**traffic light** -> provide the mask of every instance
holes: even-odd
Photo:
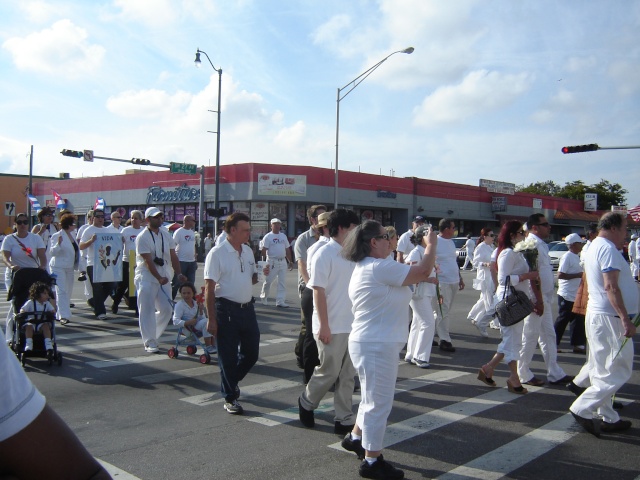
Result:
[[[597,151],[600,147],[596,144],[587,144],[589,145],[570,146],[566,146],[562,148],[562,154],[579,153],[591,151]]]
[[[150,160],[137,158],[132,158],[131,161],[131,163],[139,165],[148,165],[150,164]]]
[[[211,208],[208,208],[207,211],[208,216],[211,217],[219,218],[227,214],[227,210],[226,206],[218,209]]]
[[[72,157],[81,158],[85,155],[82,151],[71,150],[67,149],[63,149],[60,153],[64,156]]]

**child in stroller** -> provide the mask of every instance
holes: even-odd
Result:
[[[24,334],[25,340],[24,352],[29,352],[34,350],[33,337],[35,332],[41,333],[44,338],[44,346],[47,358],[52,359],[54,355],[54,346],[52,340],[52,336],[53,322],[47,321],[47,317],[54,320],[55,309],[49,301],[49,299],[52,295],[49,285],[43,282],[36,282],[29,288],[29,300],[21,307],[18,324]]]

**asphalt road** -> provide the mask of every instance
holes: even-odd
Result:
[[[177,359],[170,359],[166,354],[177,332],[172,326],[161,340],[162,354],[145,354],[133,312],[124,309],[104,321],[94,319],[84,301],[81,282],[76,284],[73,297],[76,306],[71,324],[57,327],[58,345],[64,356],[63,366],[48,366],[44,360],[34,360],[25,367],[28,375],[91,451],[119,479],[341,479],[357,479],[358,460],[339,446],[340,437],[333,433],[332,397],[330,393],[316,413],[316,429],[304,429],[297,419],[297,399],[303,388],[301,371],[296,367],[293,349],[300,324],[295,271],[288,276],[288,310],[256,304],[262,336],[259,362],[241,385],[244,416],[231,416],[224,411],[219,390],[219,370],[215,362],[204,366],[183,351]],[[453,311],[452,337],[457,351],[447,355],[434,348],[430,369],[424,370],[404,363],[400,365],[396,396],[385,439],[385,458],[406,471],[406,478],[551,479],[640,479],[640,375],[636,356],[633,379],[621,390],[618,398],[626,404],[621,415],[633,421],[634,427],[624,434],[608,435],[599,440],[580,429],[567,412],[574,396],[563,387],[530,388],[529,395],[516,396],[506,391],[507,366],[502,365],[495,374],[499,388],[490,389],[476,379],[478,368],[492,356],[499,341],[499,332],[491,330],[489,339],[481,338],[475,328],[465,320],[467,312],[480,295],[471,289],[472,273],[464,272],[467,289],[458,294]],[[559,362],[568,374],[576,374],[585,360],[583,355],[559,353]],[[546,373],[539,351],[534,358],[534,372],[543,379]],[[0,301],[0,318],[4,318],[9,305]],[[197,273],[202,285],[202,264]],[[568,351],[566,340],[561,347]]]

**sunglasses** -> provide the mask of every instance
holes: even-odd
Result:
[[[490,233],[485,236],[491,237],[494,237],[495,236],[494,233]]]
[[[28,225],[29,221],[27,220],[17,220],[15,221],[16,225]]]
[[[386,234],[379,235],[372,238],[378,239],[382,239],[389,240],[389,234],[385,233]]]
[[[548,227],[550,224],[547,222],[543,222],[545,223],[540,223],[534,225]]]
[[[53,214],[49,213],[42,215],[48,217],[53,217]]]
[[[94,218],[100,219],[104,219],[105,218],[104,215],[94,215]]]
[[[525,231],[524,233],[524,230],[520,230],[515,233],[518,235],[524,235]]]

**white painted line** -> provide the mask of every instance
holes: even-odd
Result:
[[[462,376],[468,375],[468,373],[458,371],[445,370],[434,372],[423,376],[405,380],[397,383],[395,390],[396,394],[416,389],[438,382],[444,382]],[[270,412],[259,417],[252,417],[247,419],[249,421],[271,427],[288,423],[299,418],[298,413],[298,407],[294,406],[283,410]],[[329,398],[322,402],[314,412],[318,413],[333,411],[334,406],[332,393],[328,393]],[[354,394],[352,401],[356,405],[360,400],[360,396]]]
[[[100,459],[96,459],[105,469],[113,478],[115,480],[141,480],[140,478],[135,476],[108,463]]]
[[[441,480],[478,479],[485,480],[496,480],[503,477],[543,455],[554,448],[570,439],[582,431],[570,414],[565,414],[541,427],[526,434],[513,441],[450,471],[437,478]]]
[[[298,380],[282,379],[272,381],[259,384],[251,385],[241,388],[241,398],[250,397],[294,387],[301,387],[302,383]],[[206,406],[224,402],[224,399],[219,392],[213,393],[209,392],[209,393],[183,398],[179,400],[198,406]]]

